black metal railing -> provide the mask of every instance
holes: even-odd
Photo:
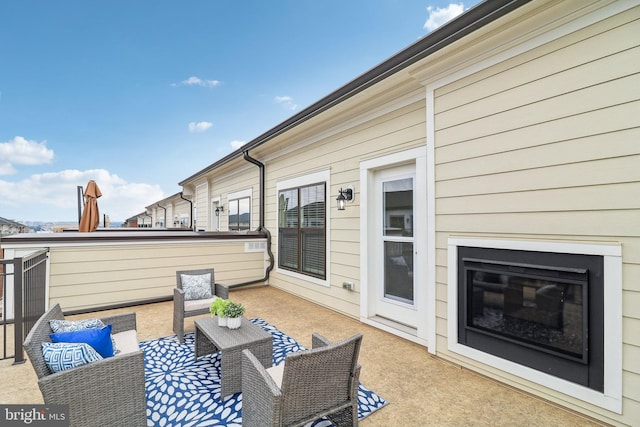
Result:
[[[0,259],[0,298],[1,302],[0,311],[0,321],[2,325],[2,353],[0,359],[1,360],[7,359],[7,340],[8,334],[6,314],[7,316],[7,304],[8,300],[7,295],[6,277],[8,276],[7,270],[9,265],[13,263],[13,260]]]
[[[22,344],[24,339],[40,316],[45,312],[46,303],[45,299],[46,285],[46,270],[47,250],[40,250],[30,254],[10,260],[0,260],[3,266],[2,275],[2,293],[3,297],[2,310],[3,342],[3,359],[14,358],[14,364],[25,362]],[[7,319],[7,306],[10,302],[7,293],[7,276],[13,276],[13,319]],[[8,329],[9,324],[13,324],[14,350],[14,355],[7,355],[7,347]],[[7,271],[9,266],[13,266],[13,271]]]

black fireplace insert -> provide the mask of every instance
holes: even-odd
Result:
[[[458,247],[458,339],[459,343],[540,371],[602,392],[604,387],[604,277],[603,256],[471,247]]]

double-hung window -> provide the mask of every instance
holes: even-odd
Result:
[[[228,226],[230,231],[250,230],[250,197],[243,197],[235,199],[230,199],[228,203]]]
[[[278,266],[284,269],[322,279],[326,279],[326,211],[325,207],[326,195],[326,182],[321,182],[297,187],[282,189],[278,190]]]

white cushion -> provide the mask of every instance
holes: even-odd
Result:
[[[129,330],[118,333],[112,335],[112,338],[116,345],[119,351],[116,355],[121,355],[138,351],[140,349],[137,338],[137,330]]]
[[[181,279],[182,289],[184,290],[185,300],[199,300],[213,297],[212,296],[211,285],[211,276],[210,272],[205,274],[189,275],[185,274],[181,274]]]
[[[282,383],[284,370],[284,363],[280,363],[282,364],[276,365],[266,369],[267,372],[271,377],[279,388],[280,388],[282,387]]]
[[[212,302],[218,298],[214,296],[214,297],[206,299],[198,300],[184,300],[184,310],[185,312],[203,309],[209,309]]]

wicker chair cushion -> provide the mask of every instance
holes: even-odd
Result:
[[[184,301],[184,311],[189,312],[199,310],[209,309],[212,302],[213,302],[218,298],[214,296],[208,299]]]
[[[58,343],[56,342],[86,343],[95,349],[103,358],[108,357],[112,357],[114,354],[113,344],[111,338],[112,325],[110,324],[100,329],[86,329],[77,331],[61,332],[50,334],[51,342]]]
[[[211,283],[211,274],[188,275],[186,274],[181,274],[182,287],[185,294],[185,300],[197,300],[212,298]]]
[[[115,344],[114,351],[114,355],[121,355],[131,353],[140,350],[139,344],[137,338],[137,334],[136,330],[129,330],[118,333],[112,335],[112,339]],[[119,352],[115,353],[115,348],[117,347],[118,351]]]
[[[274,381],[278,387],[279,388],[283,387],[282,386],[282,382],[284,373],[284,363],[280,363],[280,364],[270,367],[266,369],[267,372]]]
[[[100,319],[92,318],[88,319],[74,321],[70,320],[63,320],[53,319],[49,321],[51,329],[54,333],[61,332],[68,332],[81,330],[85,329],[102,328],[106,325]]]
[[[43,342],[42,347],[43,355],[45,362],[50,370],[54,373],[84,365],[91,362],[103,359],[88,343],[55,343]]]

